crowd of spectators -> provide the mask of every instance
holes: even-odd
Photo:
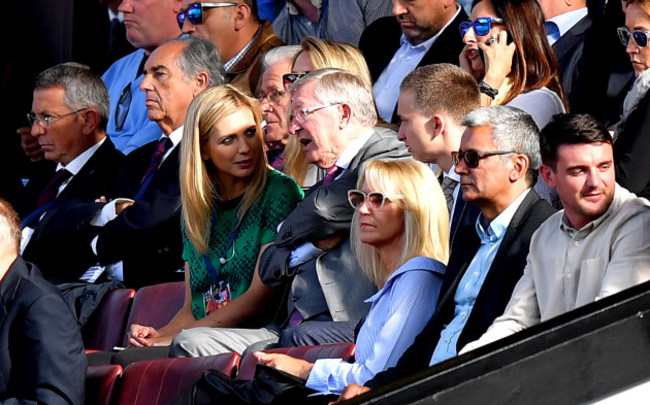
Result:
[[[121,364],[161,357],[198,357],[231,352],[243,354],[279,347],[357,342],[356,362],[337,359],[309,362],[274,353],[259,356],[260,363],[298,377],[301,390],[320,393],[319,401],[346,400],[650,279],[650,198],[649,130],[650,1],[476,0],[460,4],[452,0],[304,0],[270,1],[120,0],[99,2],[94,8],[70,2],[69,42],[36,36],[29,60],[39,61],[26,68],[23,50],[12,46],[2,62],[1,99],[13,101],[5,127],[0,162],[5,175],[0,183],[0,385],[0,402],[82,403],[86,364]],[[84,355],[75,309],[53,285],[102,287],[109,283],[134,288],[183,279],[186,293],[180,310],[163,328],[132,324],[125,350]],[[48,19],[28,5],[10,6],[40,22]]]

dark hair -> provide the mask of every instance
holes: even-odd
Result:
[[[555,170],[557,161],[557,153],[559,146],[566,144],[570,145],[588,143],[607,143],[612,144],[612,138],[606,126],[590,115],[586,114],[556,114],[540,133],[540,150],[543,164],[548,166]]]
[[[480,96],[478,84],[474,78],[467,72],[459,67],[451,64],[444,63],[420,67],[407,75],[402,82],[400,87],[401,91],[410,90],[413,94],[413,108],[423,116],[430,117],[439,112],[444,112],[459,125],[466,114],[480,107]]]
[[[490,1],[497,16],[503,19],[510,38],[514,41],[516,48],[513,58],[512,69],[510,74],[513,84],[503,103],[506,104],[522,93],[545,87],[547,87],[558,95],[562,101],[566,110],[568,111],[568,104],[561,83],[561,75],[555,54],[548,42],[546,35],[545,20],[540,6],[537,0],[474,0],[472,8],[481,1]]]

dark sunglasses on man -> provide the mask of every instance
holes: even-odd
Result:
[[[177,21],[180,28],[182,31],[185,20],[189,20],[193,25],[195,25],[202,23],[204,10],[215,8],[236,6],[238,3],[230,2],[205,2],[201,3],[197,2],[192,4],[185,10],[181,10],[177,15]]]
[[[456,152],[451,152],[452,162],[456,167],[462,159],[468,168],[477,168],[479,164],[480,160],[491,156],[500,155],[515,154],[518,152],[512,151],[491,151],[481,152],[473,150],[469,150],[465,151],[460,150]]]

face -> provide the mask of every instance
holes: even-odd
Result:
[[[409,38],[414,45],[418,45],[423,42],[432,37],[447,23],[448,16],[445,12],[443,0],[393,0],[393,6],[392,13],[398,20],[405,36]]]
[[[650,46],[643,47],[639,47],[636,43],[633,38],[630,38],[626,50],[630,58],[636,78],[650,66]],[[626,8],[625,15],[625,25],[630,31],[637,30],[650,30],[650,16],[640,8],[638,4],[631,4]]]
[[[297,137],[309,162],[321,168],[328,168],[333,165],[348,143],[347,138],[341,134],[339,125],[341,105],[335,105],[330,107],[320,109],[309,114],[304,121],[295,119],[289,123],[289,132]],[[295,91],[291,98],[291,110],[294,115],[301,109],[322,105],[315,95],[316,82],[311,82],[303,85]]]
[[[381,209],[374,209],[370,207],[367,200],[358,208],[358,222],[360,233],[360,239],[362,243],[366,243],[379,249],[385,246],[392,246],[402,243],[404,232],[404,211],[394,202],[387,199]],[[377,190],[371,190],[369,186],[364,182],[361,190],[367,195],[372,192]]]
[[[290,96],[284,89],[282,77],[285,74],[291,73],[292,64],[290,60],[284,60],[276,63],[269,67],[264,73],[262,77],[260,95],[267,95],[261,101],[261,106],[266,124],[265,140],[268,144],[279,143],[286,146],[288,139],[288,123],[287,110],[289,106]],[[276,99],[277,103],[268,96],[270,94],[277,94]]]
[[[262,151],[262,145],[257,130],[253,114],[247,107],[243,107],[238,110],[224,117],[213,126],[206,144],[201,147],[203,160],[210,159],[217,170],[217,176],[220,183],[226,187],[236,182],[249,181],[257,167]]]
[[[315,69],[315,68],[311,61],[309,52],[301,52],[296,59],[293,67],[292,72],[300,73],[309,72]]]
[[[142,48],[149,52],[153,51],[157,47],[163,42],[168,39],[178,37],[181,33],[176,20],[176,15],[180,10],[181,3],[180,0],[123,0],[118,9],[124,13],[124,22],[127,33],[127,38],[130,43],[137,48]]]
[[[588,143],[590,144],[560,145],[558,149],[558,159],[555,171],[544,164],[540,171],[544,179],[551,187],[556,189],[564,207],[566,216],[574,227],[578,229],[602,215],[610,206],[614,196],[615,186],[615,171],[613,163],[613,150],[611,145],[607,143]]]
[[[463,159],[456,165],[455,170],[460,176],[460,183],[462,188],[464,200],[473,202],[477,206],[482,207],[495,204],[503,196],[507,194],[507,190],[510,185],[509,174],[512,169],[511,160],[506,160],[509,155],[501,156],[494,155],[480,159],[478,167],[469,169]],[[492,128],[488,126],[480,126],[482,127],[467,128],[462,136],[460,150],[465,151],[474,150],[478,152],[492,152],[498,150],[492,139]]]
[[[41,117],[48,116],[53,118],[47,127],[42,126],[37,120],[31,128],[31,134],[37,138],[46,159],[66,165],[93,144],[89,141],[89,137],[84,136],[84,125],[83,112],[72,114],[70,109],[63,102],[65,94],[64,88],[56,86],[51,88],[34,90],[33,97],[32,112]]]
[[[176,61],[186,45],[180,42],[172,42],[164,45],[154,51],[148,59],[145,65],[145,76],[139,88],[146,93],[146,103],[149,119],[158,123],[164,131],[173,130],[183,125],[188,107],[192,99],[200,90],[198,84],[191,80],[185,78]]]
[[[434,138],[433,127],[434,123],[433,120],[422,115],[413,107],[414,103],[414,96],[412,90],[401,91],[398,102],[397,114],[401,121],[397,138],[408,146],[408,150],[412,153],[416,160],[424,162],[435,162],[436,158],[436,148],[434,144],[437,137]]]
[[[484,72],[485,70],[484,62],[479,51],[478,42],[487,43],[490,39],[490,37],[496,36],[499,32],[506,31],[505,25],[503,24],[492,22],[491,28],[488,34],[483,36],[478,36],[472,26],[463,37],[463,41],[467,46],[466,55],[471,64],[472,69],[476,72]],[[498,17],[489,0],[485,0],[476,4],[472,10],[470,17],[470,19],[473,23],[478,17],[485,17],[498,18]]]
[[[236,7],[232,6],[230,7],[204,8],[202,14],[202,22],[196,25],[192,24],[187,18],[184,22],[182,32],[200,37],[214,43],[219,51],[221,56],[226,60],[230,59],[224,52],[229,55],[227,51],[229,48],[228,43],[234,32],[233,24],[234,18],[233,18]],[[181,9],[186,10],[192,4],[197,3],[197,0],[183,0]]]

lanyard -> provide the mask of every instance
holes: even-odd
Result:
[[[238,233],[239,229],[240,222],[238,221],[235,226],[231,233],[226,247],[223,254],[219,259],[219,266],[217,270],[209,259],[207,255],[203,255],[204,262],[208,271],[217,285],[219,284],[219,276],[222,266],[228,262],[233,258],[235,254],[235,250],[233,244],[236,237]],[[231,246],[233,247],[233,255],[228,259],[226,259],[227,253]],[[213,215],[211,228],[211,230],[214,226],[215,219]]]

